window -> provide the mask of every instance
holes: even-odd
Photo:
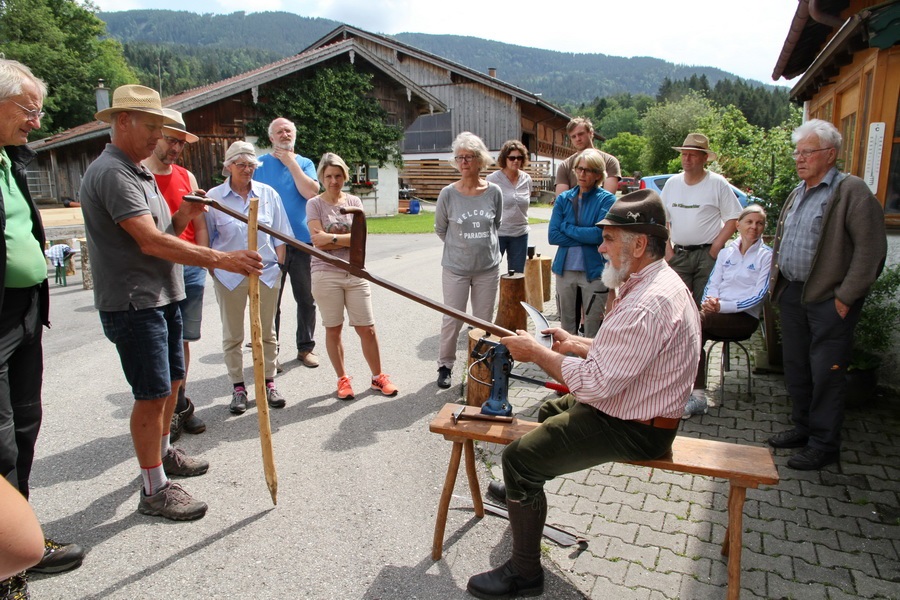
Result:
[[[449,151],[453,140],[453,135],[451,129],[451,116],[449,112],[432,115],[422,115],[406,130],[403,143],[403,152],[408,153],[427,151]]]

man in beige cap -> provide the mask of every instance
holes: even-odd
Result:
[[[106,337],[116,345],[124,372],[135,398],[130,423],[132,438],[143,481],[138,509],[142,513],[181,521],[204,517],[208,505],[193,498],[182,486],[169,480],[168,475],[193,476],[207,472],[208,462],[187,457],[183,451],[170,446],[168,430],[184,374],[181,316],[178,303],[185,298],[181,264],[223,269],[245,275],[261,273],[262,263],[258,253],[246,250],[225,253],[187,242],[177,237],[194,217],[203,211],[202,205],[184,202],[172,215],[150,172],[140,162],[151,155],[163,134],[163,125],[176,123],[164,114],[158,93],[139,85],[125,85],[114,90],[112,106],[96,114],[96,118],[111,124],[111,142],[85,172],[80,194],[93,270],[95,303]]]
[[[163,113],[176,123],[164,126],[162,136],[152,154],[141,163],[154,175],[157,185],[172,213],[176,212],[183,201],[183,196],[199,189],[195,175],[176,163],[187,143],[196,143],[200,138],[186,130],[182,114],[172,109],[164,108]],[[186,298],[179,303],[183,326],[185,378],[178,390],[177,402],[169,430],[171,442],[177,441],[183,431],[198,435],[206,430],[206,425],[194,412],[195,406],[185,394],[186,384],[190,362],[190,342],[200,341],[203,300],[207,270],[199,266],[184,266],[183,271]],[[209,247],[209,239],[204,216],[200,214],[189,223],[179,237],[191,243]]]
[[[670,451],[699,360],[700,330],[699,313],[684,285],[664,260],[667,232],[665,212],[659,197],[653,190],[642,190],[620,197],[596,226],[603,228],[603,242],[599,249],[608,261],[602,276],[608,288],[618,288],[617,298],[594,339],[575,336],[557,327],[543,332],[553,334],[552,350],[542,346],[525,330],[501,340],[516,361],[535,363],[556,380],[565,383],[572,393],[543,403],[538,414],[542,425],[506,447],[501,458],[505,488],[497,491],[506,496],[512,540],[512,558],[495,569],[469,578],[467,590],[478,598],[504,598],[539,595],[543,589],[544,576],[540,561],[542,532],[548,509],[543,485],[555,477],[607,462],[656,459]]]
[[[689,133],[682,146],[672,148],[680,152],[683,172],[668,179],[660,195],[666,208],[671,235],[667,251],[667,259],[670,265],[682,278],[699,306],[711,271],[719,252],[736,231],[738,217],[742,208],[726,179],[718,174],[705,169],[705,164],[716,159],[717,155],[709,149],[708,137],[699,133]]]

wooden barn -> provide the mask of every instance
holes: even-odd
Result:
[[[819,118],[833,123],[841,133],[844,141],[840,158],[843,170],[864,179],[885,208],[885,220],[888,227],[900,228],[900,43],[900,2],[877,0],[800,0],[787,37],[773,73],[773,79],[800,77],[790,92],[793,100],[804,103],[804,118]]]
[[[407,158],[444,158],[456,134],[467,129],[482,137],[491,150],[497,150],[507,139],[521,139],[535,158],[561,159],[573,152],[564,134],[569,115],[535,95],[493,77],[385,37],[345,25],[339,27],[301,53],[226,80],[164,98],[162,104],[183,113],[188,130],[200,136],[200,142],[185,147],[182,164],[196,175],[201,186],[210,187],[218,181],[225,150],[234,140],[245,139],[255,142],[244,126],[258,117],[257,104],[265,101],[268,86],[284,78],[309,76],[317,68],[350,62],[356,69],[373,74],[374,94],[393,121],[402,125],[407,133],[402,147]],[[39,154],[31,176],[40,202],[56,203],[67,197],[76,198],[84,170],[102,151],[109,138],[109,125],[95,121],[29,144]],[[397,211],[400,173],[390,165],[375,171],[378,184],[363,200],[369,214],[392,214]],[[536,163],[537,168],[549,176],[550,162]],[[441,178],[454,175],[441,165]],[[298,141],[298,152],[304,155],[302,139]],[[415,188],[416,180],[405,182]]]

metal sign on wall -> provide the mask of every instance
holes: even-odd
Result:
[[[885,122],[876,122],[870,124],[868,138],[866,154],[865,166],[863,174],[863,178],[873,194],[877,193],[880,172],[881,160],[884,143],[885,129]]]

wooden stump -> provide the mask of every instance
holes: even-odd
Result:
[[[539,255],[534,259],[540,262],[542,275],[543,297],[543,301],[547,302],[551,300],[551,282],[552,272],[551,268],[552,264],[552,259],[549,257],[543,257]]]
[[[480,338],[487,336],[491,342],[499,342],[500,338],[492,335],[488,337],[484,330],[475,328],[469,331],[467,367],[471,367],[467,372],[466,383],[466,400],[468,405],[477,406],[481,406],[490,397],[491,385],[492,381],[490,371],[482,362],[472,367],[472,363],[475,362],[472,356],[472,351]],[[485,385],[473,380],[473,376],[479,380],[489,385]]]
[[[78,240],[80,245],[81,253],[80,252],[83,284],[83,289],[88,290],[93,289],[92,273],[89,258],[88,246],[87,246],[85,237]]]
[[[539,311],[543,312],[544,293],[543,289],[542,270],[540,259],[527,259],[525,266],[525,301]]]
[[[515,273],[511,275],[504,275],[500,277],[499,302],[495,324],[508,330],[513,331],[527,328],[527,316],[520,302],[526,300],[525,287],[525,275],[521,273]]]

